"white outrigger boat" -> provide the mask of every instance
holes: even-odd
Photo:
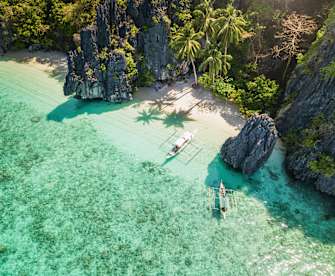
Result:
[[[166,158],[171,158],[175,156],[183,150],[191,141],[193,137],[193,134],[190,132],[185,132],[174,144],[174,145],[170,152],[168,153]]]

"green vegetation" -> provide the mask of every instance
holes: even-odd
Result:
[[[321,73],[323,74],[324,78],[335,78],[335,61],[332,62],[326,66],[322,68],[321,69]]]
[[[243,5],[243,12],[235,8],[231,1],[203,0],[205,1],[175,0],[167,1],[153,0],[149,2],[153,11],[151,21],[137,27],[131,19],[126,22],[128,30],[125,39],[120,39],[117,26],[111,26],[111,49],[99,50],[99,70],[103,73],[106,69],[106,61],[111,50],[122,49],[127,61],[127,79],[148,85],[154,81],[152,71],[140,68],[140,52],[133,48],[133,41],[139,31],[145,31],[153,25],[162,22],[171,29],[170,38],[170,46],[175,51],[176,57],[192,66],[195,82],[198,82],[198,69],[203,75],[200,79],[200,83],[214,92],[238,104],[244,114],[250,115],[256,112],[276,113],[279,87],[269,76],[277,80],[284,88],[286,80],[284,76],[288,75],[296,61],[300,64],[306,64],[323,38],[328,26],[335,22],[335,11],[331,10],[327,20],[317,33],[317,39],[307,53],[308,42],[305,38],[306,34],[315,33],[314,22],[322,22],[315,15],[307,14],[305,7],[299,7],[294,13],[287,8],[287,4],[270,2],[266,0],[252,0]],[[4,26],[4,41],[6,41],[6,35],[12,33],[14,39],[13,43],[16,48],[26,47],[33,44],[39,44],[50,49],[68,50],[77,48],[80,53],[78,33],[81,28],[93,24],[95,20],[96,8],[104,0],[2,0],[0,7],[0,21]],[[282,61],[286,61],[286,68],[281,68],[280,62],[276,63],[276,71],[263,65],[275,56],[275,48]],[[300,30],[296,35],[302,43],[296,43],[293,50],[288,46],[292,32],[296,31],[295,23],[305,22],[305,25],[300,24]],[[331,63],[321,70],[326,78],[335,76],[335,63]],[[118,7],[125,11],[128,5],[128,0],[116,0]],[[180,71],[177,65],[169,69],[175,77]],[[250,72],[247,68],[248,64],[254,64],[256,68]],[[136,6],[141,1],[135,1]]]
[[[237,45],[242,39],[243,34],[247,31],[245,30],[247,23],[245,19],[242,15],[241,11],[235,9],[232,5],[228,5],[226,8],[222,10],[222,16],[221,16],[215,20],[215,24],[218,30],[217,37],[220,41],[219,46],[224,48],[224,61],[223,66],[226,67],[227,65],[228,50],[228,46],[232,44]],[[228,71],[227,67],[223,71]]]
[[[170,46],[176,51],[177,57],[186,61],[192,64],[193,71],[195,79],[195,83],[197,84],[197,73],[195,65],[195,60],[199,53],[201,47],[200,40],[203,35],[203,32],[196,32],[190,23],[188,23],[183,27],[172,33],[172,36]]]
[[[241,99],[243,107],[249,112],[256,112],[260,113],[267,112],[271,113],[272,109],[277,101],[279,85],[275,81],[267,79],[264,75],[256,76],[253,80],[247,82],[246,85],[247,88],[246,93],[243,94]]]
[[[210,0],[206,0],[201,2],[196,8],[193,13],[194,18],[190,18],[183,26],[175,26],[171,36],[171,47],[175,50],[177,58],[185,61],[192,65],[193,70],[195,77],[195,83],[197,83],[197,76],[196,65],[199,64],[199,70],[204,73],[199,79],[200,84],[214,93],[234,102],[239,105],[242,113],[248,116],[253,114],[266,112],[273,113],[279,92],[279,86],[276,82],[265,77],[264,75],[257,73],[257,66],[252,70],[248,69],[248,64],[243,64],[247,59],[247,52],[248,38],[252,37],[251,29],[251,21],[240,11],[236,9],[230,4],[222,8],[214,9],[214,2]]]
[[[315,146],[317,142],[322,140],[322,137],[328,133],[330,133],[334,132],[334,125],[331,121],[327,121],[322,113],[321,115],[316,116],[311,122],[309,127],[304,129],[302,132],[303,134],[303,146],[306,147],[310,148]]]
[[[323,175],[327,177],[331,177],[335,175],[335,159],[329,155],[324,153],[322,154],[320,154],[316,160],[313,160],[309,162],[308,166],[313,172],[322,174]]]
[[[273,107],[277,100],[279,89],[279,85],[275,81],[267,79],[264,75],[258,76],[247,82],[241,84],[230,78],[225,77],[217,78],[213,81],[211,77],[207,74],[203,74],[199,80],[200,84],[214,93],[221,96],[226,99],[234,102],[240,106],[240,112],[249,117],[255,113],[262,113],[266,112],[271,114],[273,111]]]
[[[136,79],[138,75],[138,73],[137,66],[132,54],[130,53],[126,53],[126,66],[127,64],[126,74],[129,81],[132,81]]]
[[[291,131],[284,139],[287,144],[292,144],[293,146],[300,147],[311,148],[315,146],[317,142],[321,141],[324,136],[330,133],[334,133],[335,127],[333,121],[335,114],[331,120],[326,120],[324,115],[322,113],[312,119],[310,125],[302,130]],[[296,141],[296,144],[293,142]]]
[[[214,83],[216,77],[222,74],[227,76],[228,70],[229,70],[231,66],[228,62],[232,60],[232,56],[224,56],[224,54],[218,49],[216,45],[209,42],[206,48],[204,49],[203,54],[204,59],[201,64],[199,68],[201,71],[206,72],[208,69],[208,74],[211,78],[213,84]]]
[[[140,57],[140,65],[141,69],[137,79],[136,85],[140,87],[149,87],[154,84],[154,83],[156,79],[154,75],[147,67],[144,62],[144,61],[143,57]]]
[[[32,44],[40,44],[46,47],[63,50],[67,50],[73,47],[72,37],[74,33],[78,32],[83,27],[92,24],[95,18],[96,8],[100,1],[98,0],[76,0],[72,1],[58,0],[28,0],[24,1],[18,0],[2,0],[0,7],[0,20],[10,32],[14,34],[14,47],[19,48],[26,47]]]
[[[206,38],[206,43],[208,43],[210,39],[211,36],[213,36],[215,31],[214,26],[215,19],[216,15],[216,11],[213,7],[213,1],[211,0],[205,0],[200,4],[199,4],[193,13],[195,18],[195,25],[198,26],[199,31],[203,32],[205,34]]]
[[[326,20],[325,21],[322,27],[318,30],[316,34],[316,38],[310,46],[307,52],[303,55],[301,55],[297,57],[298,61],[298,64],[304,65],[307,73],[313,68],[308,68],[308,61],[312,59],[311,58],[315,56],[316,53],[318,48],[322,42],[325,37],[326,32],[328,28],[334,24],[335,24],[335,8],[330,9],[330,10]],[[333,40],[332,36],[329,38]],[[326,77],[327,76],[327,72],[325,72]],[[326,71],[328,70],[326,69],[322,69]]]

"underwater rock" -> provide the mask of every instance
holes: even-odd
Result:
[[[42,119],[38,116],[33,116],[30,120],[32,121],[30,122],[37,123]]]
[[[0,245],[0,254],[5,253],[7,251],[7,247],[1,244]]]
[[[334,22],[328,24],[326,32],[315,48],[311,49],[312,53],[306,53],[308,59],[303,63],[297,66],[292,75],[285,91],[285,103],[276,120],[276,123],[279,133],[295,144],[287,151],[286,162],[286,167],[288,171],[294,178],[308,182],[314,183],[317,189],[328,194],[335,195],[335,171],[334,175],[322,173],[322,170],[313,170],[311,164],[317,160],[326,156],[331,161],[322,167],[335,167],[335,139],[334,135],[335,131],[335,78],[327,73],[327,69],[332,68],[335,57],[335,45],[334,41],[335,33],[335,28],[334,19],[329,19]]]
[[[269,157],[276,143],[278,136],[273,119],[264,114],[254,116],[248,120],[238,136],[229,138],[223,145],[221,149],[221,156],[222,160],[237,169],[241,169],[244,174],[251,174],[258,170],[265,162]]]

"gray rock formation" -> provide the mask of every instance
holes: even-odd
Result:
[[[75,94],[76,98],[89,99],[100,98],[109,101],[117,102],[131,99],[131,86],[133,79],[127,79],[127,67],[125,54],[115,49],[121,48],[124,49],[126,45],[131,45],[135,50],[138,56],[143,56],[143,62],[138,62],[138,70],[141,72],[145,68],[151,72],[157,80],[164,81],[174,76],[174,72],[170,72],[166,66],[175,62],[173,55],[168,46],[168,40],[169,26],[163,22],[162,16],[162,11],[166,10],[169,1],[161,1],[153,3],[148,0],[139,1],[131,0],[127,1],[127,8],[122,7],[118,7],[116,0],[107,0],[97,8],[96,24],[92,27],[83,29],[80,34],[81,44],[80,48],[69,53],[68,58],[68,72],[64,86],[64,95]],[[139,32],[135,38],[130,35],[131,26],[136,26]]]
[[[81,44],[80,48],[69,53],[68,58],[68,72],[64,86],[64,94],[67,95],[75,94],[76,97],[82,99],[93,99],[100,98],[112,102],[119,102],[132,99],[131,87],[126,75],[126,59],[124,54],[117,51],[113,51],[110,47],[110,24],[112,16],[116,20],[113,16],[117,10],[116,1],[107,1],[97,9],[97,24],[96,26],[83,29],[80,34],[80,40]],[[117,31],[120,25],[118,25]]]
[[[157,80],[164,81],[170,79],[171,77],[170,71],[168,69],[166,65],[176,63],[175,59],[173,58],[173,54],[170,49],[168,45],[169,41],[168,34],[169,31],[167,26],[162,22],[160,23],[148,29],[147,31],[140,33],[139,38],[139,49],[142,49],[145,59],[145,64],[155,76]]]
[[[318,170],[312,169],[313,162],[321,159],[326,156],[330,162],[325,165],[330,168],[335,165],[335,140],[334,136],[335,130],[335,78],[326,74],[324,69],[335,61],[335,45],[334,41],[335,33],[335,22],[330,22],[327,31],[322,40],[315,49],[311,49],[307,55],[308,59],[304,64],[297,66],[291,77],[285,92],[285,105],[276,120],[279,132],[284,136],[289,136],[298,142],[288,150],[286,162],[286,166],[289,172],[297,179],[314,183],[320,191],[335,195],[335,176],[330,173],[325,174],[322,170]]]
[[[5,40],[4,29],[3,23],[1,21],[0,23],[0,56],[4,55],[6,52],[7,48],[7,44]]]
[[[223,145],[221,149],[221,158],[232,167],[237,169],[241,169],[244,174],[251,174],[258,170],[265,162],[269,157],[276,143],[278,136],[273,119],[264,114],[254,116],[248,120],[243,128],[237,137],[229,138]]]

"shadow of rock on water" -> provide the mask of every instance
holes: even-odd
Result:
[[[85,114],[89,115],[94,114],[98,115],[106,112],[110,112],[118,110],[132,104],[133,103],[129,102],[118,104],[110,103],[100,100],[79,100],[72,97],[65,102],[58,106],[47,115],[47,120],[58,121],[56,122],[61,122],[65,119],[70,119]]]
[[[251,197],[262,203],[271,217],[266,221],[270,225],[280,225],[284,232],[293,229],[299,229],[307,236],[327,244],[331,243],[335,243],[335,202],[334,198],[320,193],[314,189],[313,185],[309,185],[304,183],[295,183],[290,180],[283,171],[282,166],[270,158],[263,168],[251,176],[246,176],[231,168],[222,162],[218,154],[208,166],[208,173],[205,182],[206,187],[218,187],[218,182],[221,178],[225,182],[226,187],[242,193],[248,197]],[[242,200],[239,204],[243,204],[243,195]],[[272,154],[275,156],[278,152]],[[252,209],[249,214],[252,215]]]

